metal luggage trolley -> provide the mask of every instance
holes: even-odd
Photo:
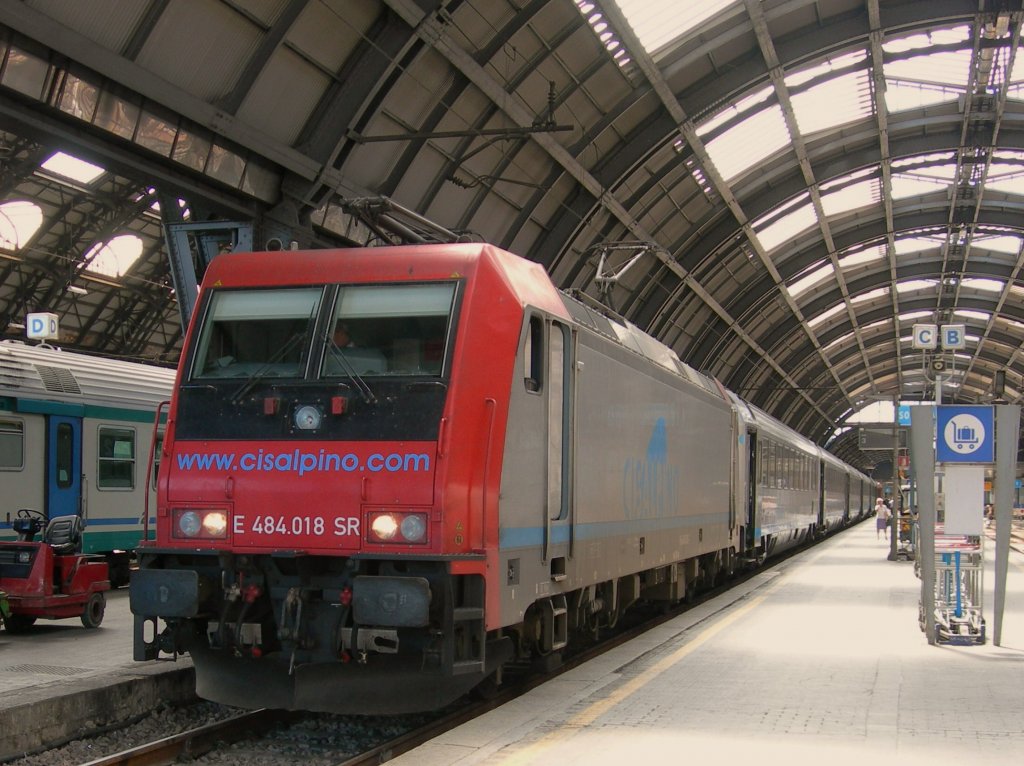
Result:
[[[936,642],[954,645],[970,645],[985,644],[986,630],[983,614],[983,537],[943,534],[943,525],[936,525],[935,544],[935,604]],[[919,610],[920,628],[925,629],[923,606]]]

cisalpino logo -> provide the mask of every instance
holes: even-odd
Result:
[[[651,434],[645,455],[641,458],[627,460],[623,472],[623,504],[625,516],[632,519],[665,517],[675,513],[679,506],[679,486],[680,470],[668,462],[668,442],[665,418],[658,418]]]

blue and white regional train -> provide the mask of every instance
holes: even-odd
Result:
[[[143,536],[143,516],[147,493],[155,509],[155,472],[148,463],[156,413],[159,403],[170,399],[175,371],[10,341],[0,343],[0,495],[5,507],[0,509],[0,540],[16,539],[10,525],[18,509],[26,508],[42,512],[49,518],[76,514],[84,519],[83,552],[105,554],[114,584],[127,584],[130,554]]]
[[[677,359],[676,354],[632,325],[606,316],[555,289],[542,267],[486,244],[452,244],[361,249],[225,254],[211,262],[185,343],[164,440],[157,497],[157,537],[139,548],[140,569],[131,579],[136,660],[187,650],[194,661],[199,695],[233,705],[362,713],[399,712],[440,707],[487,678],[500,677],[502,665],[562,651],[574,639],[613,624],[637,600],[675,602],[724,575],[867,515],[876,493],[873,481]]]

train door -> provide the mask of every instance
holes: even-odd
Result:
[[[747,550],[752,550],[757,546],[760,535],[760,531],[756,527],[756,520],[757,487],[760,480],[760,473],[757,462],[758,444],[756,432],[747,430],[748,455],[747,486],[745,533]]]
[[[48,415],[47,422],[46,495],[46,511],[49,519],[65,515],[81,515],[82,481],[82,418],[54,415]]]
[[[817,518],[817,524],[819,529],[823,529],[825,522],[825,511],[827,494],[826,487],[826,478],[827,474],[825,462],[819,458],[819,468],[818,472],[819,478],[819,487],[818,498],[819,506]]]
[[[568,543],[571,556],[573,539],[572,531],[574,418],[574,337],[568,325],[554,320],[549,326],[547,434],[547,502],[545,546],[545,559],[550,559],[549,551],[552,543]],[[560,562],[552,559],[552,574],[557,576],[559,567],[564,571],[564,559]]]

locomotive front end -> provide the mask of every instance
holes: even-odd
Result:
[[[353,265],[346,281],[304,282],[301,253],[295,260],[295,284],[240,284],[232,275],[250,273],[227,260],[219,275],[212,265],[182,362],[161,458],[156,542],[140,550],[140,568],[131,582],[131,607],[136,616],[135,659],[186,651],[194,658],[199,696],[238,706],[367,713],[438,708],[477,684],[503,660],[502,646],[487,646],[484,618],[483,555],[469,544],[458,502],[445,502],[444,432],[460,306],[465,294],[465,279],[450,272],[443,278],[406,271],[399,280]],[[316,255],[306,271],[316,274]]]

